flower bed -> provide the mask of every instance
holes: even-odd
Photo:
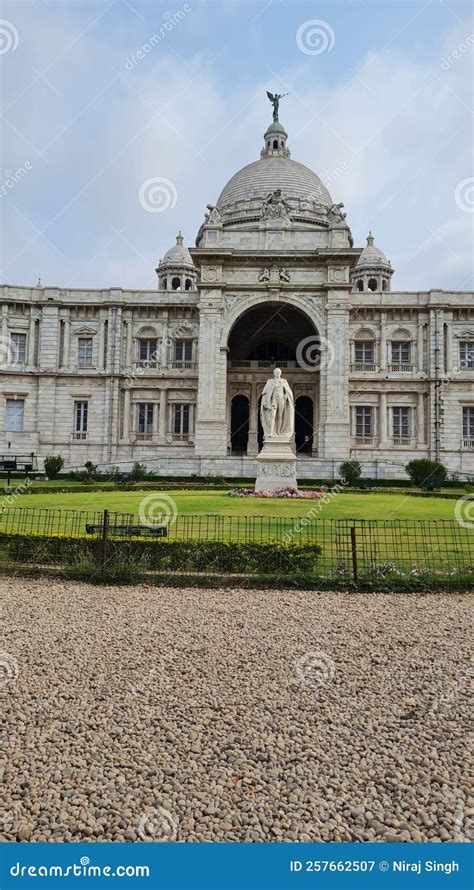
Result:
[[[252,489],[233,489],[229,491],[229,496],[234,497],[274,498],[314,499],[320,499],[326,497],[324,492],[308,490],[302,490],[291,487],[272,490],[264,490],[256,491]]]

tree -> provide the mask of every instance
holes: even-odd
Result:
[[[423,458],[410,461],[406,466],[406,471],[412,482],[416,486],[420,488],[436,487],[437,488],[441,487],[447,480],[447,471],[443,464],[438,461]]]
[[[44,460],[44,469],[47,476],[50,480],[54,479],[58,477],[62,468],[64,464],[63,458],[59,455],[48,455]]]
[[[362,469],[361,463],[355,460],[342,462],[339,469],[341,479],[350,485],[354,485],[357,480],[361,475]]]
[[[142,481],[146,478],[147,472],[146,465],[136,462],[133,467],[130,473],[130,481],[137,482]]]

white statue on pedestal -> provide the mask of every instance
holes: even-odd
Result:
[[[288,383],[282,376],[281,369],[275,368],[273,377],[267,381],[263,390],[261,404],[261,420],[265,442],[275,436],[285,437],[289,440],[294,432],[294,401],[292,392]]]

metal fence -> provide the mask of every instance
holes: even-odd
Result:
[[[77,542],[70,549],[76,553],[80,542],[102,542],[103,562],[117,556],[128,542],[130,546],[128,560],[133,560],[138,552],[156,553],[150,564],[157,563],[156,552],[149,548],[162,547],[163,542],[182,542],[201,550],[200,566],[206,571],[206,557],[210,566],[215,565],[213,543],[269,544],[286,545],[290,571],[292,547],[303,545],[317,547],[320,552],[317,563],[317,578],[359,584],[362,580],[390,581],[403,580],[407,582],[429,577],[455,585],[460,578],[471,579],[474,587],[474,529],[453,520],[362,520],[297,517],[232,516],[197,514],[170,516],[162,523],[145,525],[133,514],[68,510],[53,510],[30,507],[8,509],[0,513],[0,545],[7,554],[8,540],[29,538],[30,564],[41,563],[44,550],[39,539],[66,539]],[[68,547],[57,543],[58,565],[67,561]],[[267,573],[271,572],[271,560],[266,559]],[[107,551],[106,547],[114,542],[115,549]]]

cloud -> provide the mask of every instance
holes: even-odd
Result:
[[[4,229],[3,258],[4,280],[32,284],[40,272],[44,284],[83,287],[153,288],[155,266],[181,227],[189,244],[193,243],[207,203],[215,201],[226,181],[238,169],[258,157],[270,111],[265,95],[267,80],[241,86],[218,80],[211,50],[204,46],[183,60],[175,55],[172,32],[129,71],[125,62],[142,44],[132,27],[129,35],[122,19],[114,20],[105,29],[92,26],[79,36],[102,7],[68,5],[68,15],[53,16],[43,4],[35,4],[25,13],[14,7],[21,42],[5,69],[11,92],[6,100],[4,168],[15,170],[28,159],[33,168],[0,202]],[[467,36],[466,26],[458,25],[423,61],[394,48],[362,54],[357,69],[341,71],[330,88],[316,72],[312,57],[287,66],[280,85],[293,93],[280,108],[293,156],[327,179],[335,200],[344,200],[357,245],[363,246],[369,227],[395,266],[394,289],[467,288],[473,215],[460,210],[453,198],[457,182],[473,174],[470,154],[471,48],[444,70],[441,63]],[[142,182],[155,176],[172,180],[177,192],[176,207],[159,214],[146,212],[137,198]],[[175,27],[193,29],[193,11]],[[236,73],[243,60],[235,59]]]

